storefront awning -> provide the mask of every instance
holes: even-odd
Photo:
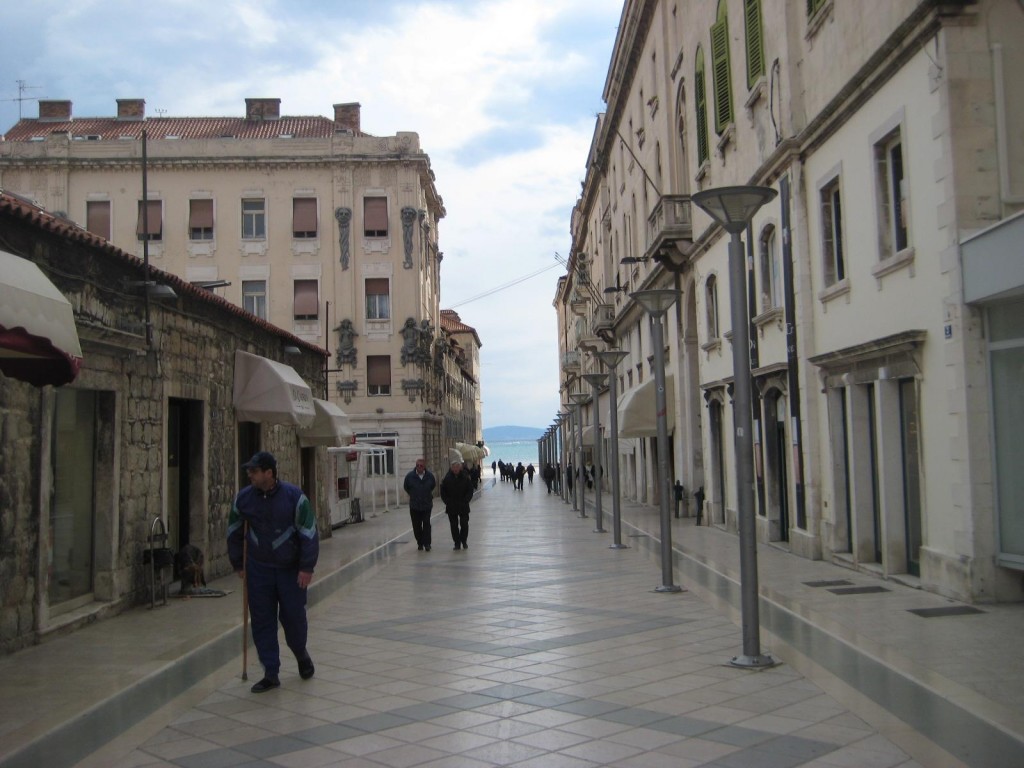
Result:
[[[652,377],[637,387],[625,393],[619,400],[617,412],[619,437],[630,438],[655,436],[657,432],[655,379]],[[666,376],[665,388],[667,425],[669,434],[673,433],[675,418],[674,406],[675,394],[674,377],[671,373]]]
[[[4,375],[38,386],[67,384],[76,378],[82,362],[82,354],[71,305],[35,263],[0,249],[0,370]]]
[[[329,446],[343,446],[349,443],[353,435],[347,414],[335,404],[325,400],[314,398],[315,417],[311,426],[299,429],[299,438],[301,447],[308,447],[320,445]]]
[[[585,446],[594,446],[594,429],[593,425],[589,425],[582,428],[582,444]]]
[[[292,367],[239,350],[235,354],[234,391],[233,403],[238,421],[249,421],[274,424],[286,424],[308,427],[313,423],[316,414],[311,390]]]

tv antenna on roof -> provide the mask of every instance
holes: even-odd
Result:
[[[168,109],[158,108],[154,110],[161,119],[166,113]]]
[[[39,89],[43,87],[39,86],[28,86],[25,80],[19,79],[15,81],[18,87],[18,97],[13,99],[5,99],[2,101],[14,101],[18,102],[19,118],[19,122],[22,118],[22,102],[32,100],[38,100],[37,98],[29,97],[24,95],[27,90],[34,89]]]

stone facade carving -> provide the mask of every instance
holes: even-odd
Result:
[[[354,345],[354,337],[358,335],[354,330],[354,326],[351,320],[345,318],[335,330],[339,336],[339,344],[336,355],[336,363],[338,367],[347,364],[356,365],[357,351]]]
[[[413,224],[417,217],[417,212],[414,208],[406,206],[402,208],[401,212],[404,252],[405,258],[402,266],[407,269],[411,269],[413,265],[412,255],[413,249]]]
[[[339,235],[340,261],[343,270],[347,270],[349,266],[350,256],[350,228],[352,213],[351,208],[339,207],[335,211],[335,217],[339,225]]]

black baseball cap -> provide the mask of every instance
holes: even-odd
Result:
[[[276,473],[277,465],[276,459],[271,453],[264,451],[260,451],[253,455],[251,459],[242,465],[242,469],[250,469],[257,468],[264,471],[273,469]]]

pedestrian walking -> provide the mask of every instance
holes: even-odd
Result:
[[[547,489],[547,494],[551,494],[552,490],[552,485],[556,476],[556,471],[549,461],[542,471],[542,477]]]
[[[529,463],[526,468],[526,473],[528,478],[528,482],[532,485],[533,479],[536,469],[532,463]]]
[[[526,470],[520,461],[517,463],[514,474],[514,489],[522,491],[523,490],[523,482],[526,472]]]
[[[497,463],[496,461],[492,461],[491,468],[492,466],[492,476],[497,474]]]
[[[415,463],[415,468],[406,475],[403,485],[405,492],[409,495],[410,515],[413,532],[419,551],[431,551],[431,517],[434,491],[437,485],[435,476],[427,469],[425,459],[419,457]]]
[[[441,481],[440,490],[440,497],[446,508],[446,512],[448,516],[455,550],[468,549],[468,523],[470,511],[470,505],[474,492],[472,481],[461,460],[453,459],[448,472]]]
[[[304,681],[314,675],[314,664],[307,650],[307,591],[318,559],[319,541],[315,516],[308,499],[299,487],[277,478],[277,462],[272,453],[260,451],[241,467],[247,471],[250,485],[239,492],[234,501],[228,522],[228,555],[233,568],[245,581],[253,640],[265,676],[250,689],[254,693],[261,693],[279,687],[280,653],[278,637],[278,621],[283,629],[286,642],[296,659],[300,676]]]

